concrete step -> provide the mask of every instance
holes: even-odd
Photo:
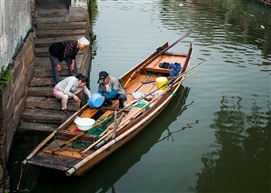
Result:
[[[75,36],[85,36],[86,32],[86,30],[76,29],[78,30],[72,30],[68,29],[70,30],[44,30],[36,31],[36,34],[37,38],[49,38],[58,37]]]
[[[53,124],[39,123],[35,123],[31,122],[21,121],[18,127],[18,130],[16,131],[37,131],[41,132],[39,131],[46,132],[51,132],[55,130],[59,127],[60,124]]]
[[[48,52],[49,47],[37,47],[39,48],[35,48],[35,56],[38,57],[49,57],[49,50]]]
[[[35,67],[46,67],[44,68],[49,67],[47,68],[51,67],[51,65],[50,58],[48,57],[36,57],[34,61],[35,65]],[[76,62],[77,64],[81,64],[83,57],[82,52],[78,52],[77,56],[76,57]],[[62,63],[62,68],[65,69],[67,68],[65,68],[66,64],[64,60]]]
[[[52,10],[53,9],[58,9],[69,8],[67,7],[68,5],[67,0],[48,0],[44,1],[38,0],[40,1],[36,1],[37,10],[42,9]]]
[[[44,77],[45,78],[52,77],[52,71],[51,66],[49,67],[35,67],[34,72],[34,77],[40,78]],[[60,72],[60,76],[69,76],[69,71],[68,73],[67,65],[65,64],[62,65],[62,70]]]
[[[57,109],[61,110],[61,100],[59,100],[54,97],[46,97],[28,96],[26,100],[26,108],[29,109]],[[80,107],[80,102],[76,102],[73,100],[69,100],[68,103],[68,109],[73,111],[77,111]],[[53,89],[51,89],[51,92],[53,92]]]
[[[34,77],[38,77],[40,78],[44,77],[45,78],[52,77],[52,69],[49,57],[41,57],[39,58],[35,58],[34,63],[35,61],[34,73]],[[65,62],[62,62],[62,70],[60,71],[60,75],[63,76],[69,76],[68,68]],[[79,60],[83,57],[77,56],[78,60]]]
[[[28,96],[34,96],[38,97],[36,96],[47,97],[53,97],[53,87],[47,86],[43,87],[29,87],[28,90]]]
[[[49,38],[39,38],[35,39],[35,47],[38,48],[43,47],[47,47],[49,50],[49,46],[56,42],[67,40],[77,40],[83,36],[66,36],[64,37],[59,37],[55,38],[57,37]]]
[[[80,29],[85,30],[86,28],[87,22],[85,21],[81,21],[83,22],[71,22],[61,23],[61,25],[58,23],[41,23],[43,22],[38,23],[36,27],[36,31],[45,30],[73,30]]]
[[[37,10],[37,18],[51,18],[56,17],[54,18],[61,17],[66,17],[68,14],[68,9],[65,7],[61,7],[57,8],[43,9],[42,8],[38,9]]]
[[[49,47],[45,46],[47,47],[39,47],[35,49],[35,56],[38,57],[49,57]],[[77,56],[82,54],[84,52],[79,50],[79,51]]]
[[[49,78],[47,77],[48,78],[33,77],[33,78],[30,83],[30,87],[41,86],[52,86],[53,88],[52,79],[53,78]]]
[[[64,122],[67,118],[63,117],[60,113],[60,110],[56,110],[40,109],[25,109],[22,114],[21,120],[24,122],[42,123],[56,124],[60,124]]]

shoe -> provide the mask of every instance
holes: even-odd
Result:
[[[112,104],[113,103],[109,100],[107,100],[101,105],[105,107],[110,107]]]
[[[64,110],[60,110],[62,111],[60,112],[62,116],[67,117],[69,117],[69,114],[67,109],[62,109]]]
[[[123,109],[124,108],[124,104],[123,103],[119,103],[119,109]]]
[[[165,62],[161,63],[159,65],[160,68],[164,68],[167,69],[170,64],[171,63]]]

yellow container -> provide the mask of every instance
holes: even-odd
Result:
[[[168,80],[166,77],[159,77],[157,78],[156,79],[156,84],[158,89],[161,90],[165,90],[167,86]]]

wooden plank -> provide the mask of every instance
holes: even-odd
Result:
[[[137,92],[135,91],[143,92],[145,94],[146,91],[148,94],[148,88],[147,91],[144,89],[145,87],[149,87],[151,85],[156,84],[154,83],[143,84],[142,81],[156,80],[154,79],[158,78],[155,76],[141,75],[139,76],[130,83],[128,89],[126,89],[130,91],[131,92],[127,92],[127,101],[128,105],[131,101],[138,100],[132,96],[132,92]],[[143,90],[142,88],[143,87]]]
[[[82,118],[90,118],[94,116],[99,110],[100,109],[95,109],[88,107],[87,109],[83,111],[83,113],[79,116]]]
[[[141,82],[144,81],[149,80],[147,79],[151,76],[145,75],[140,75],[138,76],[130,82],[126,88],[125,88],[127,95],[132,94],[132,92],[134,92],[138,90],[142,84]]]
[[[164,73],[169,74],[169,69],[161,68],[160,69],[159,64],[165,62],[170,63],[174,63],[176,62],[181,64],[181,66],[183,66],[187,57],[184,55],[168,55],[166,54],[159,57],[153,61],[147,66],[145,67],[146,71],[161,73]]]
[[[87,154],[86,154],[83,156],[79,153],[75,151],[69,151],[71,150],[67,151],[69,150],[63,151],[64,150],[60,150],[55,152],[54,153],[54,154],[64,156],[66,156],[78,158],[83,158],[87,156]],[[44,149],[43,152],[49,154],[53,155],[52,154],[52,151],[48,149]]]

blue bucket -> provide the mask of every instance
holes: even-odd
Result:
[[[92,108],[97,108],[101,107],[101,106],[103,103],[104,102],[103,99],[102,95],[98,92],[96,92],[92,94],[88,101],[88,105]]]

